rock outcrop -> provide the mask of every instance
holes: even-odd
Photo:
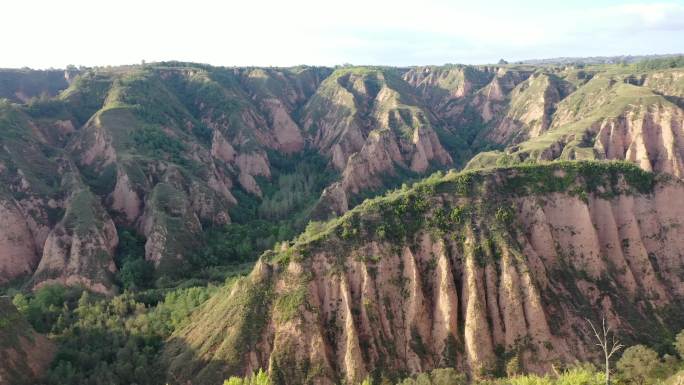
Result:
[[[529,140],[510,146],[503,152],[481,153],[471,160],[467,167],[474,168],[516,163],[524,161],[539,161],[559,159],[595,159],[626,160],[637,164],[645,170],[670,173],[679,177],[683,176],[682,160],[684,156],[684,113],[679,96],[684,90],[676,81],[681,69],[644,74],[637,79],[632,75],[613,75],[597,74],[566,97],[558,101],[557,95],[562,97],[562,93],[547,88],[543,95],[553,95],[547,101],[556,100],[548,126],[535,131],[534,126],[529,126]],[[526,113],[532,113],[535,109],[525,108]],[[541,119],[548,123],[548,114]]]
[[[627,163],[565,163],[448,175],[417,184],[413,188],[368,201],[338,218],[304,234],[293,244],[264,255],[250,276],[215,296],[194,318],[169,341],[164,355],[171,369],[168,379],[172,383],[210,383],[227,376],[267,368],[275,384],[314,384],[357,383],[370,373],[394,377],[452,365],[476,378],[502,372],[508,358],[517,357],[526,371],[544,373],[555,365],[593,359],[598,355],[584,319],[606,317],[626,341],[645,341],[653,331],[680,328],[675,315],[684,311],[683,254],[684,183],[667,175],[655,176]]]
[[[327,190],[328,194],[323,196],[321,202],[331,202],[335,199],[349,198],[362,192],[377,189],[387,184],[388,180],[407,173],[423,174],[435,166],[444,167],[453,163],[452,158],[444,148],[432,126],[433,115],[425,108],[413,91],[407,91],[409,84],[393,69],[338,69],[322,83],[319,90],[305,106],[304,126],[307,131],[314,133],[313,144],[331,159],[331,164],[342,173],[341,181],[333,188]],[[339,215],[349,202],[335,202],[331,205]],[[337,192],[341,188],[345,194]]]
[[[284,170],[291,173],[293,159],[322,158],[328,165],[314,172],[326,181],[289,214],[302,222],[343,214],[366,196],[442,169],[466,165],[472,168],[560,159],[628,160],[645,169],[681,176],[684,172],[682,68],[608,71],[601,67],[507,65],[499,66],[358,67],[226,68],[176,62],[68,72],[68,79],[53,71],[0,71],[0,93],[12,101],[0,101],[0,197],[0,229],[0,283],[34,274],[40,264],[66,270],[49,274],[65,282],[83,282],[110,288],[107,277],[114,271],[110,263],[89,263],[91,247],[65,249],[75,238],[63,225],[76,195],[90,193],[113,223],[147,238],[147,257],[159,266],[186,259],[196,244],[184,240],[200,238],[207,228],[231,223],[230,211],[239,212],[243,203],[271,200]],[[168,212],[156,197],[169,188],[184,201]],[[97,229],[91,233],[108,240],[93,248],[111,253],[112,237]],[[55,259],[84,262],[82,267],[54,263]],[[481,150],[507,146],[504,151],[477,153]],[[67,181],[74,173],[82,183],[76,185]],[[182,239],[176,246],[166,240]]]
[[[493,142],[500,143],[520,142],[526,139],[537,137],[549,129],[557,105],[570,91],[570,84],[552,74],[545,74],[541,73],[532,76],[516,86],[510,93],[510,101],[504,115],[500,118],[493,130],[487,134],[487,138]]]
[[[39,287],[46,284],[59,283],[66,285],[81,285],[95,292],[106,294],[113,294],[113,274],[117,271],[113,257],[118,241],[118,236],[114,223],[100,203],[97,197],[79,182],[76,176],[67,176],[73,186],[69,187],[67,191],[72,191],[65,204],[66,210],[64,217],[51,231],[46,240],[42,252],[42,258],[32,278],[34,286]]]
[[[20,207],[12,200],[0,201],[0,284],[3,284],[15,278],[31,274],[35,269],[39,261],[39,255],[36,251],[33,237],[25,216],[22,212]]]

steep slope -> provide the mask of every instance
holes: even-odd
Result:
[[[455,108],[459,101],[473,94],[490,83],[495,75],[495,68],[487,67],[465,66],[454,65],[456,66],[431,66],[411,68],[402,75],[403,79],[417,89],[422,98],[441,115],[452,116],[459,113]]]
[[[682,98],[684,94],[681,69],[593,66],[587,68],[525,65],[413,67],[409,68],[363,67],[222,68],[190,63],[172,62],[67,71],[58,82],[52,72],[9,71],[24,80],[0,83],[0,94],[10,95],[30,89],[26,103],[0,102],[0,209],[4,214],[0,221],[0,285],[34,273],[45,257],[44,266],[60,266],[48,274],[44,268],[29,283],[39,285],[42,278],[85,284],[102,292],[114,292],[117,266],[111,263],[115,237],[102,230],[111,227],[135,233],[146,241],[145,257],[161,275],[187,270],[189,260],[203,250],[209,232],[232,232],[231,222],[262,230],[251,235],[247,246],[240,245],[240,260],[254,258],[260,251],[301,231],[310,218],[319,219],[339,215],[372,194],[439,169],[461,167],[480,151],[511,145],[503,152],[483,152],[469,163],[469,168],[551,159],[626,159],[646,169],[682,175]],[[64,227],[67,213],[81,213],[70,206],[87,194],[95,221],[86,247],[73,247],[74,234]],[[59,238],[61,247],[45,247],[49,236],[52,243]],[[91,257],[107,254],[105,259],[90,262]]]
[[[0,98],[5,98],[17,102],[26,102],[35,97],[51,97],[56,95],[62,90],[68,87],[68,82],[74,74],[73,71],[55,70],[6,69],[0,69]]]
[[[263,112],[270,131],[261,141],[270,148],[278,150],[284,153],[292,153],[303,150],[306,145],[306,139],[298,122],[297,115],[302,107],[316,91],[324,79],[328,77],[331,71],[327,68],[297,67],[289,70],[279,69],[247,69],[239,72],[239,76],[250,97],[255,100],[258,109]]]
[[[0,224],[3,230],[0,236],[0,283],[5,283],[24,276],[33,274],[31,284],[37,286],[52,280],[70,284],[78,283],[98,292],[109,293],[113,289],[112,275],[116,270],[112,257],[117,241],[116,229],[108,214],[100,204],[100,200],[81,179],[76,167],[59,147],[54,147],[37,122],[14,105],[0,105],[0,123],[5,129],[1,139],[0,173],[3,183],[0,199],[3,214]]]
[[[646,341],[680,327],[684,309],[683,250],[684,184],[671,176],[649,174],[628,163],[566,162],[432,177],[412,187],[366,202],[336,220],[311,226],[294,242],[264,255],[250,276],[210,300],[167,344],[164,357],[170,365],[169,383],[213,383],[232,374],[267,368],[275,384],[312,384],[357,383],[368,374],[392,378],[444,366],[454,366],[476,378],[502,372],[507,360],[517,356],[526,371],[546,372],[555,364],[596,357],[592,339],[584,319],[605,316],[625,341]]]
[[[63,186],[65,191],[70,191],[70,196],[63,202],[66,209],[64,216],[52,229],[46,238],[40,262],[33,275],[32,279],[36,287],[57,282],[67,285],[82,285],[93,291],[105,294],[111,293],[114,285],[113,278],[116,268],[113,257],[118,241],[117,231],[113,222],[96,197],[78,178],[75,174],[65,175],[64,183],[71,186]]]
[[[45,337],[35,332],[29,324],[13,305],[7,297],[0,297],[0,385],[24,385],[35,384],[42,378],[50,363],[56,350],[54,344]]]
[[[461,167],[476,154],[484,149],[497,148],[504,144],[527,137],[527,133],[533,129],[527,125],[534,125],[541,118],[537,115],[548,113],[553,107],[553,92],[543,92],[547,88],[555,88],[556,82],[551,85],[544,85],[544,80],[534,81],[537,76],[531,76],[536,70],[541,77],[548,75],[540,69],[529,66],[448,66],[441,67],[417,67],[409,70],[402,76],[406,81],[418,90],[421,98],[439,120],[435,126],[439,137],[454,159],[457,166]]]
[[[203,124],[195,119],[175,96],[163,84],[158,73],[142,71],[127,73],[114,81],[107,95],[104,106],[89,120],[69,144],[68,148],[83,173],[92,177],[91,182],[99,187],[99,194],[106,196],[106,203],[120,223],[138,227],[148,240],[145,256],[156,264],[164,263],[162,256],[172,261],[178,256],[166,245],[166,240],[177,239],[189,232],[197,232],[200,220],[210,223],[227,223],[229,219],[228,207],[236,202],[229,190],[232,183],[225,165],[215,163],[205,140],[210,140],[210,136],[203,131]],[[181,210],[188,215],[172,224],[164,218],[168,212],[164,207],[167,203],[156,194],[162,184],[175,191],[162,195],[179,194],[184,198],[172,210]]]
[[[549,129],[556,108],[556,104],[568,94],[571,85],[553,74],[543,73],[537,73],[516,86],[510,93],[510,100],[505,114],[487,136],[490,140],[499,143],[519,142],[526,138],[533,138],[539,136]]]
[[[527,161],[562,159],[610,159],[627,160],[640,165],[643,169],[670,173],[681,177],[684,172],[684,133],[682,125],[684,117],[680,96],[682,89],[680,78],[683,72],[679,70],[656,71],[638,75],[602,73],[598,74],[556,105],[556,109],[549,127],[546,132],[529,140],[507,148],[505,152],[479,154],[467,164],[469,168],[485,167]]]
[[[57,222],[61,210],[60,165],[61,160],[58,152],[46,143],[41,132],[22,111],[11,104],[0,102],[0,125],[4,129],[0,138],[0,205],[3,215],[0,215],[0,282],[4,283],[34,271],[38,264],[43,246],[51,227]]]
[[[519,84],[528,78],[532,74],[532,69],[519,69],[499,68],[490,83],[476,93],[470,104],[477,109],[485,123],[489,123],[497,118],[507,106],[506,102],[511,91]]]
[[[389,178],[405,173],[425,173],[433,165],[442,167],[452,163],[452,159],[440,142],[431,124],[434,119],[429,111],[424,108],[412,89],[400,76],[397,70],[386,68],[345,68],[337,70],[323,82],[317,92],[304,107],[303,114],[304,128],[313,135],[313,145],[331,158],[332,165],[342,172],[342,180],[327,189],[323,194],[322,202],[338,214],[347,210],[350,197],[365,191],[382,187]]]

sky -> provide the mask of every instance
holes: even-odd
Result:
[[[1,0],[0,5],[0,36],[4,37],[0,50],[0,67],[63,68],[68,64],[89,66],[130,64],[169,60],[189,61],[226,66],[269,66],[358,64],[379,65],[413,65],[455,63],[474,64],[494,63],[501,58],[511,61],[536,58],[678,53],[684,52],[684,0],[664,0],[660,1],[566,0],[490,1],[406,0],[256,0],[246,1],[222,0]]]

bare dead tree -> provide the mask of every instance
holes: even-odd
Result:
[[[610,358],[618,351],[624,347],[611,331],[610,325],[607,325],[605,317],[602,317],[602,328],[598,331],[589,319],[586,320],[591,328],[597,341],[596,345],[600,347],[604,353],[605,363],[605,367],[606,385],[610,385]]]

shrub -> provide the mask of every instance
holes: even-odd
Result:
[[[462,373],[457,372],[454,368],[441,368],[432,370],[431,375],[433,385],[463,385],[467,384],[467,377]]]
[[[596,372],[594,368],[576,367],[577,368],[572,368],[562,373],[555,382],[555,385],[601,385],[605,384],[605,374],[601,372]]]
[[[623,355],[617,363],[617,368],[622,378],[629,382],[640,385],[645,383],[647,379],[651,378],[659,368],[661,364],[657,353],[653,350],[643,345],[635,345],[626,349]]]
[[[224,381],[224,385],[270,385],[271,383],[270,379],[266,373],[261,369],[259,371],[252,374],[243,378],[234,376]],[[367,383],[364,381],[364,385]],[[370,382],[367,384],[370,385]]]
[[[677,334],[676,339],[674,345],[675,348],[680,357],[680,358],[684,359],[684,329]]]

